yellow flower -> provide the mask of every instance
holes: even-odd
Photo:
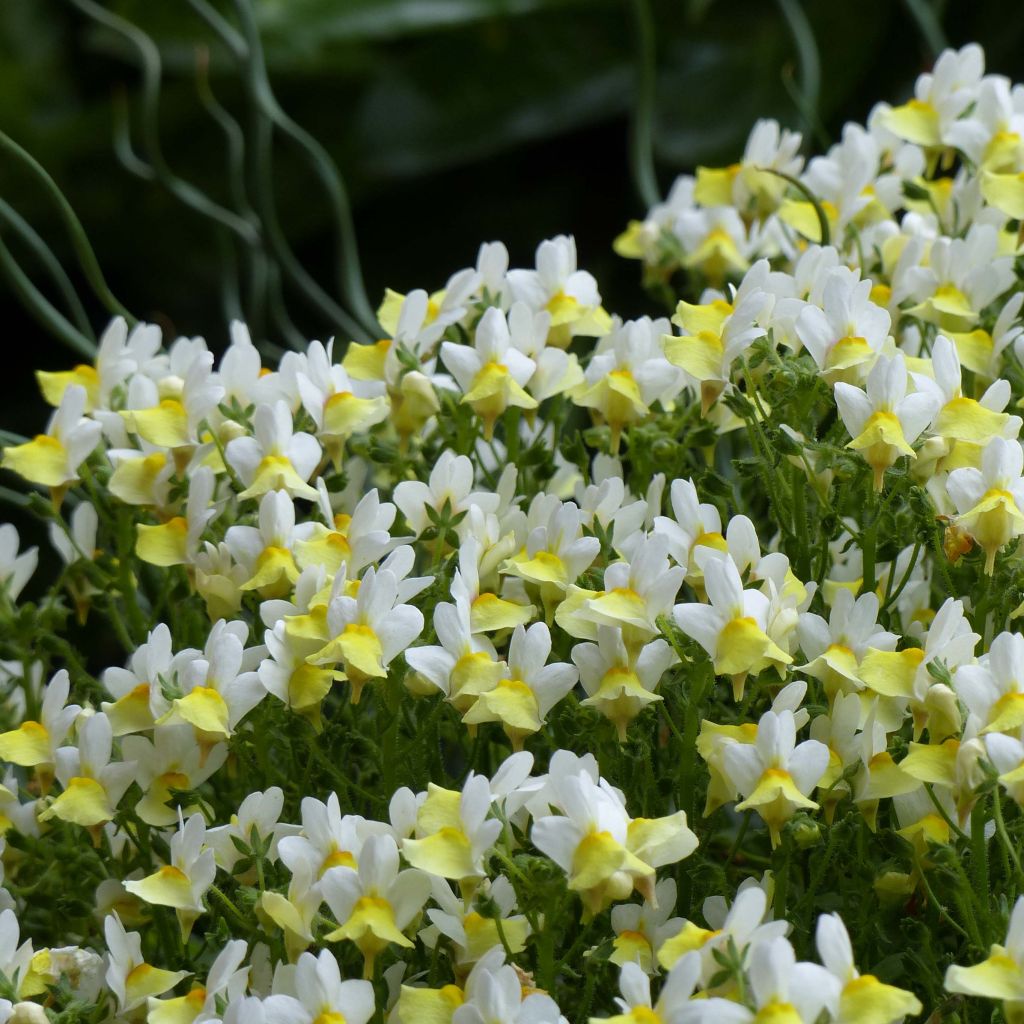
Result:
[[[981,470],[965,467],[951,472],[946,482],[947,490],[958,511],[957,525],[966,531],[986,553],[985,572],[991,576],[998,551],[1016,537],[1024,533],[1024,482],[1021,478],[1024,456],[1020,442],[996,436],[984,448]]]

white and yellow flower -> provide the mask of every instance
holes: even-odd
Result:
[[[96,447],[101,435],[101,427],[99,423],[84,416],[86,401],[86,390],[77,384],[65,388],[58,407],[51,417],[46,432],[25,443],[4,448],[0,466],[16,473],[27,481],[49,487],[56,498],[61,498],[68,486],[78,480],[80,467]]]
[[[710,551],[700,559],[710,604],[688,603],[675,605],[673,615],[677,625],[700,645],[711,658],[715,673],[731,677],[736,700],[741,700],[747,675],[773,665],[781,671],[794,660],[772,640],[768,633],[771,599],[759,591],[744,589],[738,570],[731,558]]]
[[[795,719],[792,711],[766,711],[759,720],[756,741],[752,744],[735,743],[726,747],[724,754],[724,769],[744,798],[736,810],[755,810],[768,827],[773,847],[779,844],[782,826],[799,810],[815,810],[819,805],[808,797],[827,770],[829,759],[828,747],[817,741],[809,739],[797,745]]]
[[[215,879],[216,867],[214,851],[206,845],[206,828],[201,814],[196,813],[182,822],[170,841],[170,861],[143,879],[125,881],[125,889],[151,905],[175,908],[183,942],[187,942],[195,921],[205,912],[204,897]]]
[[[665,357],[660,339],[670,330],[667,321],[645,317],[619,325],[601,340],[586,368],[584,382],[572,392],[572,400],[576,405],[593,410],[609,426],[611,452],[617,452],[622,429],[649,417],[656,402],[666,406],[679,394],[683,383],[683,376]]]
[[[138,932],[127,932],[117,914],[113,913],[104,919],[104,931],[108,956],[108,964],[105,976],[106,985],[115,996],[119,1013],[128,1014],[147,1003],[150,998],[158,996],[170,990],[188,975],[188,971],[167,971],[151,965],[144,960],[142,953],[142,938]]]
[[[246,488],[237,495],[240,499],[261,497],[271,491],[285,492],[293,498],[318,499],[317,490],[307,482],[320,462],[322,453],[318,441],[310,434],[294,431],[291,411],[284,401],[279,400],[271,404],[258,405],[253,415],[253,436],[241,436],[229,441],[225,449],[225,457],[229,465],[237,472]]]
[[[985,552],[985,573],[992,575],[997,553],[1014,538],[1024,533],[1024,481],[1021,476],[1024,465],[1024,450],[1018,441],[994,436],[983,449],[981,470],[969,467],[953,470],[946,482],[946,488],[959,513],[955,521]]]
[[[357,870],[346,866],[334,867],[327,871],[321,882],[323,894],[339,926],[327,935],[327,942],[352,941],[364,956],[364,977],[372,977],[375,958],[391,944],[410,949],[414,944],[404,933],[419,913],[430,894],[431,884],[429,876],[415,867],[400,872],[398,847],[390,835],[369,836],[364,845]]]
[[[55,772],[63,790],[48,808],[38,815],[41,823],[55,818],[88,828],[96,836],[101,825],[114,818],[117,806],[136,774],[136,763],[129,761],[111,761],[113,742],[111,723],[105,714],[97,713],[86,718],[77,730],[78,747],[64,746],[55,751]]]
[[[859,452],[872,469],[876,492],[882,489],[885,472],[901,457],[918,458],[911,445],[921,434],[935,415],[938,400],[926,391],[907,394],[908,374],[904,357],[898,355],[890,359],[880,358],[868,375],[865,390],[843,382],[836,383],[834,393],[840,416],[852,439],[846,446]]]
[[[457,382],[462,393],[462,402],[470,406],[483,423],[485,440],[491,439],[496,421],[511,407],[532,411],[538,407],[538,401],[523,389],[536,372],[537,363],[515,346],[505,314],[493,305],[485,311],[475,329],[473,345],[463,345],[445,341],[441,347],[441,358]]]
[[[351,702],[358,703],[364,686],[370,681],[387,677],[387,667],[397,656],[405,651],[423,630],[424,621],[422,613],[412,605],[400,603],[399,579],[388,568],[377,571],[370,567],[363,577],[355,598],[343,594],[333,597],[328,607],[326,623],[329,641],[307,659],[313,666],[340,665],[351,687]]]
[[[552,645],[550,630],[544,622],[537,622],[527,629],[520,625],[514,629],[507,658],[508,676],[498,680],[494,686],[479,693],[474,703],[462,717],[467,726],[489,722],[500,722],[515,751],[521,750],[525,737],[540,731],[550,710],[569,693],[577,681],[578,671],[574,666],[559,662],[547,664]]]
[[[24,767],[34,768],[42,793],[46,795],[53,780],[58,748],[67,736],[81,710],[80,705],[67,703],[70,691],[70,680],[67,670],[62,669],[57,672],[45,687],[41,708],[40,721],[25,720],[15,729],[0,734],[0,759]]]
[[[816,945],[823,964],[842,986],[839,998],[837,1024],[896,1024],[908,1016],[922,1013],[922,1003],[910,992],[880,981],[874,976],[861,974],[855,967],[852,948],[846,927],[837,913],[819,916],[816,932]]]
[[[631,655],[624,643],[621,630],[610,626],[598,626],[597,643],[581,643],[573,647],[571,657],[580,672],[580,681],[588,696],[581,702],[582,706],[595,708],[614,725],[620,743],[625,742],[627,727],[648,705],[664,699],[655,691],[666,670],[678,660],[670,645],[660,637],[642,646],[637,654]]]
[[[1009,1024],[1020,1024],[1024,1019],[1024,896],[1015,903],[1010,919],[1005,944],[992,944],[987,960],[970,967],[952,965],[947,969],[944,983],[947,991],[1002,1001],[1005,1015]]]

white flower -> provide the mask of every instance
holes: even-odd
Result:
[[[903,455],[916,459],[911,443],[917,439],[936,413],[938,402],[934,395],[924,392],[907,393],[908,374],[904,357],[900,354],[891,359],[880,358],[867,376],[866,391],[844,382],[835,384],[835,397],[842,420],[853,440],[846,447],[860,452],[874,472],[874,490],[881,491],[885,472]]]
[[[106,714],[98,713],[87,717],[78,729],[78,747],[64,746],[55,751],[56,775],[63,788],[62,794],[38,817],[41,822],[54,817],[93,829],[112,819],[120,800],[135,777],[136,767],[134,762],[112,762],[112,728]]]
[[[508,677],[499,679],[493,687],[483,691],[463,717],[465,723],[471,725],[487,722],[500,721],[515,750],[521,749],[525,737],[542,729],[548,712],[569,693],[577,681],[578,671],[574,666],[564,663],[546,664],[552,645],[550,630],[544,622],[537,622],[527,629],[520,624],[514,630],[507,657]]]
[[[312,342],[306,354],[305,370],[297,373],[297,383],[303,406],[313,419],[319,436],[324,439],[338,465],[345,440],[354,433],[364,431],[384,420],[388,416],[389,404],[384,395],[385,388],[381,382],[352,381],[342,366],[333,362],[333,342],[329,342],[326,347],[319,342]]]
[[[261,648],[245,650],[241,636],[247,636],[248,630],[244,623],[234,624],[220,620],[211,628],[204,651],[180,660],[178,678],[183,696],[172,699],[168,711],[157,721],[157,725],[183,723],[191,725],[197,732],[200,745],[209,748],[216,739],[228,739],[239,723],[267,694],[254,668],[263,652]]]
[[[409,949],[414,944],[403,934],[429,897],[431,886],[429,876],[414,868],[399,872],[399,855],[395,840],[388,834],[367,837],[357,870],[344,866],[333,867],[326,872],[321,883],[324,897],[340,926],[326,937],[329,943],[349,939],[363,952],[367,977],[371,977],[375,957],[390,943]]]
[[[70,517],[69,528],[67,532],[58,523],[50,523],[49,534],[51,542],[66,565],[72,565],[80,559],[92,561],[96,551],[96,539],[98,524],[98,516],[95,508],[89,501],[81,501],[75,508]],[[31,559],[33,549],[21,556],[21,560]],[[0,566],[6,561],[0,552]],[[17,594],[12,594],[12,599],[16,599]],[[6,527],[0,527],[1,532]]]
[[[46,486],[60,493],[77,480],[79,468],[100,441],[101,428],[99,423],[84,416],[86,401],[85,389],[77,385],[66,387],[59,406],[51,416],[46,432],[23,444],[4,448],[1,464],[31,482]]]
[[[238,437],[228,442],[225,451],[226,462],[238,473],[246,487],[238,498],[258,498],[271,491],[285,491],[289,496],[317,500],[317,490],[306,483],[321,460],[321,449],[314,436],[301,432],[294,432],[291,412],[284,400],[258,406],[253,415],[253,436]]]
[[[631,656],[624,643],[621,630],[614,627],[599,626],[596,644],[582,643],[573,647],[571,657],[580,672],[580,681],[588,696],[581,702],[582,706],[594,707],[615,726],[620,742],[625,742],[627,726],[647,705],[664,699],[655,691],[664,672],[678,660],[670,645],[660,637],[642,646],[636,656]]]
[[[621,433],[625,427],[649,417],[656,402],[666,404],[679,393],[683,385],[683,375],[666,357],[661,340],[669,331],[668,322],[663,318],[656,320],[646,317],[619,325],[602,340],[587,366],[584,381],[572,394],[574,404],[593,410],[601,415],[610,428],[612,453],[617,452]]]
[[[126,1014],[146,1003],[150,997],[158,996],[171,989],[190,973],[185,971],[167,971],[145,963],[141,952],[142,940],[138,932],[126,932],[118,916],[115,912],[104,919],[104,930],[109,959],[105,979],[108,986],[117,999],[118,1012]]]
[[[506,277],[513,299],[523,301],[535,311],[545,310],[551,314],[552,333],[548,341],[566,348],[571,337],[579,335],[593,337],[606,333],[610,326],[608,314],[603,310],[596,282],[591,274],[577,269],[577,256],[575,242],[571,236],[559,236],[539,244],[536,253],[536,270],[510,270]]]
[[[195,920],[206,910],[202,899],[215,880],[216,868],[214,851],[206,845],[206,828],[201,814],[196,813],[185,822],[179,818],[179,828],[170,839],[170,862],[139,881],[130,880],[125,882],[125,889],[151,905],[174,907],[179,922],[183,943],[187,941]]]
[[[467,981],[465,1002],[456,1009],[451,1019],[451,1024],[566,1024],[556,1004],[546,993],[532,992],[524,997],[520,976],[514,967],[502,963],[502,957],[488,962],[481,961]]]
[[[498,507],[498,495],[473,491],[474,469],[470,458],[445,450],[437,460],[431,470],[428,484],[421,481],[402,481],[394,489],[393,500],[403,514],[409,527],[417,536],[429,527],[432,521],[426,512],[427,507],[439,513],[447,502],[452,517],[474,506],[485,512],[495,512]]]
[[[485,440],[491,438],[496,420],[510,407],[532,410],[537,408],[539,402],[523,389],[537,370],[536,362],[515,346],[505,314],[497,307],[488,307],[476,327],[473,346],[444,342],[441,347],[441,358],[458,383],[462,393],[462,402],[470,405],[483,422]],[[509,320],[518,309],[529,315],[527,307],[517,304],[512,307]]]
[[[402,853],[410,864],[438,877],[460,880],[485,877],[484,858],[501,832],[501,822],[489,816],[492,799],[491,783],[485,775],[469,775],[460,793],[431,784],[426,798],[418,809],[416,817],[416,839],[403,838]]]
[[[204,985],[194,989],[187,995],[165,1000],[149,997],[147,1024],[177,1024],[178,1020],[189,1019],[195,1024],[213,1024],[220,1021],[219,1005],[229,1004],[245,994],[250,970],[241,966],[247,952],[247,943],[243,940],[235,940],[227,942],[211,965]]]
[[[177,822],[179,813],[168,804],[174,799],[172,790],[195,790],[223,765],[228,753],[226,745],[220,744],[204,750],[197,744],[193,730],[187,726],[164,725],[155,729],[152,740],[136,735],[127,736],[122,743],[123,754],[138,764],[136,780],[144,795],[135,806],[136,812],[143,821],[153,826],[170,826]]]
[[[326,624],[329,640],[321,649],[309,658],[311,664],[320,665],[340,664],[351,686],[351,703],[358,703],[364,686],[369,680],[386,678],[388,666],[394,658],[405,651],[424,629],[423,613],[411,605],[401,603],[400,581],[389,568],[383,567],[378,571],[368,568],[360,583],[356,597],[341,595],[333,597],[328,607]]]
[[[834,378],[845,371],[862,372],[880,350],[888,337],[891,320],[889,313],[870,300],[872,281],[860,280],[856,274],[843,268],[837,268],[830,273],[824,288],[822,308],[808,304],[795,320],[794,330],[798,339],[811,355],[819,369]]]
[[[237,846],[238,842],[255,852],[257,845],[265,849],[267,859],[272,863],[277,860],[279,842],[283,837],[297,833],[299,827],[280,822],[284,799],[284,794],[280,787],[274,786],[262,792],[254,792],[247,795],[229,824],[210,828],[207,833],[207,843],[214,851],[219,867],[231,873],[243,855]]]
[[[683,631],[697,641],[712,660],[715,673],[732,676],[736,700],[741,699],[746,677],[772,664],[781,669],[792,661],[791,656],[776,645],[768,634],[771,599],[759,591],[744,589],[737,567],[731,558],[716,557],[715,552],[709,552],[701,558],[709,604],[691,603],[675,605],[673,612],[676,622]]]
[[[815,740],[807,740],[797,745],[794,713],[788,710],[779,713],[769,710],[760,717],[755,744],[734,743],[726,747],[724,753],[724,769],[745,799],[736,805],[738,810],[755,809],[769,827],[773,847],[778,845],[781,829],[798,809],[816,809],[818,805],[807,797],[823,776],[829,763],[829,751],[825,745]]]
[[[19,554],[20,539],[16,527],[8,523],[0,524],[0,593],[4,593],[12,601],[16,601],[24,587],[35,571],[38,561],[38,548],[32,547]]]
[[[289,978],[288,993],[276,992],[264,1000],[263,1007],[266,1024],[315,1024],[337,1020],[350,1024],[367,1024],[375,1009],[375,999],[372,983],[364,980],[343,980],[335,957],[329,950],[323,949],[317,957],[310,953],[302,953]]]
[[[985,572],[992,575],[997,552],[1016,537],[1024,533],[1024,481],[1021,476],[1024,465],[1024,450],[1019,442],[996,436],[990,440],[983,451],[981,469],[961,468],[950,473],[946,483],[947,490],[958,511],[957,524],[966,531],[986,553]]]

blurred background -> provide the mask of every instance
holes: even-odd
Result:
[[[338,299],[337,220],[318,174],[333,160],[350,198],[354,231],[342,237],[357,249],[370,302],[375,307],[385,287],[439,289],[452,271],[473,263],[481,240],[505,240],[515,265],[529,265],[537,241],[561,232],[576,235],[581,265],[597,275],[607,307],[628,316],[653,309],[640,288],[638,266],[613,256],[610,243],[630,218],[642,216],[654,186],[663,195],[677,172],[736,160],[755,118],[768,115],[804,132],[808,153],[828,146],[848,119],[863,120],[877,99],[902,100],[940,47],[976,40],[986,47],[989,69],[1024,80],[1024,4],[912,0],[344,0],[4,0],[0,5],[0,128],[46,168],[77,213],[113,292],[139,318],[160,322],[169,334],[204,334],[215,349],[224,346],[229,316],[244,312],[258,337],[283,346],[287,336],[346,338],[351,333],[332,312]],[[109,318],[79,274],[71,237],[41,179],[8,149],[0,149],[0,235],[15,263],[56,307],[70,313],[15,219],[29,224],[66,269],[95,331]],[[27,435],[43,428],[47,413],[31,379],[34,367],[60,368],[78,360],[29,314],[15,292],[9,262],[0,284],[6,350],[1,425]],[[252,207],[264,212],[273,204],[277,233],[315,283],[276,274],[281,259],[261,260],[267,236],[252,237]],[[271,100],[261,77],[263,66],[284,119],[265,149]],[[299,129],[306,129],[324,150],[313,149]],[[344,270],[356,291],[354,260]]]

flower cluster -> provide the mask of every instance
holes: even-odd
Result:
[[[1023,399],[1024,104],[1019,87],[984,71],[980,49],[944,53],[904,106],[881,106],[805,167],[799,135],[759,122],[738,165],[699,169],[615,242],[620,254],[642,259],[651,290],[671,297],[669,315],[625,321],[609,313],[568,236],[541,243],[532,268],[511,269],[505,246],[492,242],[438,291],[388,292],[377,314],[384,336],[373,344],[312,343],[268,368],[240,322],[219,358],[201,337],[165,340],[157,326],[112,321],[91,364],[36,375],[53,415],[44,433],[5,447],[1,463],[29,488],[26,508],[46,523],[61,570],[48,590],[13,526],[0,526],[0,761],[0,1021],[148,1021],[152,1024],[559,1024],[563,1021],[892,1024],[912,1015],[978,1011],[963,995],[1001,1000],[1008,1020],[1024,1020],[1024,902],[1020,851],[1024,818],[1024,558]]]

